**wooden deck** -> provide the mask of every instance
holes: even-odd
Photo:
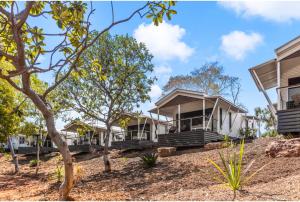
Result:
[[[69,148],[70,152],[89,152],[89,145],[69,145]],[[35,147],[19,147],[18,149],[18,153],[21,154],[35,154],[37,150],[37,148]],[[41,147],[40,149],[40,153],[43,154],[54,152],[58,152],[58,150],[57,148],[49,147]],[[92,145],[93,148],[100,149],[100,146],[98,145]]]
[[[147,140],[127,140],[123,141],[115,141],[111,143],[111,148],[116,149],[141,149],[152,148],[155,144],[154,142]]]
[[[277,128],[279,133],[300,133],[300,108],[293,108],[295,109],[281,110],[277,112],[278,118],[278,128]]]
[[[223,136],[215,132],[201,130],[197,131],[191,131],[178,133],[172,134],[168,134],[158,135],[158,145],[161,146],[184,147],[203,146],[208,143],[211,142],[219,141],[223,140]]]

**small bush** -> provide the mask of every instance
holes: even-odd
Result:
[[[221,165],[219,165],[213,161],[209,159],[209,161],[217,170],[221,176],[216,178],[217,181],[222,183],[228,186],[233,192],[233,200],[235,200],[236,196],[236,191],[241,189],[242,186],[246,183],[258,172],[265,166],[262,167],[250,175],[248,175],[249,170],[253,164],[254,160],[250,162],[246,168],[244,170],[242,160],[243,162],[244,148],[244,139],[241,143],[239,152],[238,154],[235,150],[232,154],[230,154],[226,157],[222,154],[219,151],[219,155],[221,160]]]
[[[4,157],[6,161],[8,161],[12,160],[11,154],[9,153],[4,153]]]
[[[272,130],[268,131],[262,134],[262,137],[274,137],[278,136],[278,132],[275,130]]]
[[[84,169],[81,167],[83,166],[77,165],[74,167],[75,181],[76,182],[77,182],[81,181],[84,175]]]
[[[38,162],[37,159],[34,159],[30,161],[29,164],[30,167],[36,167]],[[40,161],[39,162],[40,164]]]
[[[63,158],[62,157],[61,155],[60,155],[56,157],[56,168],[54,174],[54,176],[53,177],[58,181],[56,182],[61,182],[64,176],[64,169],[62,163]]]
[[[57,181],[58,182],[62,182],[62,180],[64,176],[64,170],[62,165],[57,165],[55,170],[54,177]]]
[[[225,134],[223,140],[223,147],[225,148],[230,146],[231,145],[231,141],[229,135]]]
[[[144,154],[141,158],[143,162],[144,166],[148,168],[153,167],[157,164],[156,163],[158,156],[155,152],[151,152],[153,153],[148,153]]]

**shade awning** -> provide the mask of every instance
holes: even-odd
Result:
[[[262,91],[261,86],[266,90],[273,88],[277,86],[277,74],[276,59],[272,59],[272,60],[257,66],[250,69],[250,72],[259,90]]]

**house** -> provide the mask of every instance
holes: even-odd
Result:
[[[201,92],[180,89],[176,89],[164,96],[155,103],[155,108],[151,109],[149,112],[158,116],[158,124],[160,124],[160,117],[164,116],[168,123],[168,127],[162,134],[162,131],[157,131],[158,134],[157,139],[159,145],[178,146],[201,146],[209,142],[214,141],[222,140],[225,134],[233,138],[239,138],[240,130],[245,119],[247,111],[227,100],[221,96],[209,96]]]
[[[290,133],[296,135],[300,135],[300,35],[292,40],[275,49],[275,57],[261,64],[251,68],[249,70],[259,91],[263,93],[268,103],[268,107],[277,123],[277,129],[279,133],[286,134]],[[277,101],[273,103],[268,93],[270,89],[276,90],[277,96]]]
[[[65,140],[69,146],[74,145],[93,145],[104,146],[104,140],[107,130],[103,123],[101,123],[97,121],[92,121],[88,123],[85,123],[81,121],[73,121],[63,127],[65,128],[61,130],[61,133]],[[109,146],[111,146],[111,142],[115,140],[118,140],[122,137],[119,137],[119,133],[121,132],[120,128],[114,127],[112,129],[112,135],[109,141]],[[85,134],[79,134],[79,130],[80,130],[84,128],[83,133]]]
[[[125,114],[124,115],[124,119],[128,118],[128,123],[126,124],[126,128],[121,131],[118,135],[119,139],[112,142],[112,146],[116,148],[137,148],[150,146],[154,143],[158,141],[157,134],[160,133],[164,133],[167,129],[168,123],[166,122],[160,121],[160,124],[158,124],[158,120],[152,117],[141,114],[127,113]],[[116,124],[116,126],[121,128],[120,124]]]
[[[37,144],[38,136],[36,135],[27,136],[22,134],[17,134],[19,135],[12,136],[11,139],[14,150],[18,153],[27,154],[36,152],[37,148]],[[55,146],[52,142],[49,136],[47,135],[48,136],[43,136],[41,142],[42,140],[42,147],[44,151],[47,151],[53,149]],[[0,147],[2,147],[8,151],[9,149],[8,143],[4,143],[0,145]]]
[[[250,115],[246,115],[245,117],[244,115],[244,119],[242,123],[241,131],[240,134],[243,131],[247,130],[251,133],[250,135],[257,137],[259,137],[261,135],[260,132],[260,121],[261,121],[258,117]]]

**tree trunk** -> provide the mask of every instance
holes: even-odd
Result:
[[[108,124],[106,124],[107,129],[107,133],[105,137],[105,138],[104,142],[105,140],[104,150],[103,159],[105,168],[105,172],[111,172],[111,164],[108,157],[108,152],[109,140],[111,133],[110,135],[111,131],[111,126]]]
[[[61,185],[59,189],[59,200],[68,200],[69,198],[69,194],[71,190],[73,187],[74,178],[73,169],[72,157],[67,144],[62,138],[55,126],[54,114],[53,113],[51,109],[48,105],[45,100],[42,100],[40,96],[33,91],[27,86],[25,86],[26,88],[24,92],[32,101],[38,109],[42,114],[46,124],[48,134],[53,142],[54,142],[63,158],[64,164],[64,170],[65,172],[64,181]],[[22,81],[23,85],[28,85],[28,81],[26,81],[27,77],[23,76],[22,78],[23,82]]]
[[[65,172],[64,181],[61,185],[59,189],[59,192],[60,200],[66,200],[69,198],[68,196],[73,186],[74,177],[73,172],[73,168],[72,157],[67,144],[61,137],[55,127],[54,117],[51,113],[51,116],[45,116],[46,125],[47,127],[48,133],[51,138],[51,139],[55,144],[57,147],[63,158],[64,164],[64,170]]]
[[[41,131],[38,132],[40,132],[37,136],[37,145],[36,143],[37,147],[37,159],[36,172],[36,176],[38,174],[39,168],[40,154],[40,141]]]
[[[8,137],[9,148],[12,156],[13,161],[15,165],[15,173],[18,173],[19,171],[19,165],[17,156],[14,151],[14,147],[12,142],[11,137]]]

